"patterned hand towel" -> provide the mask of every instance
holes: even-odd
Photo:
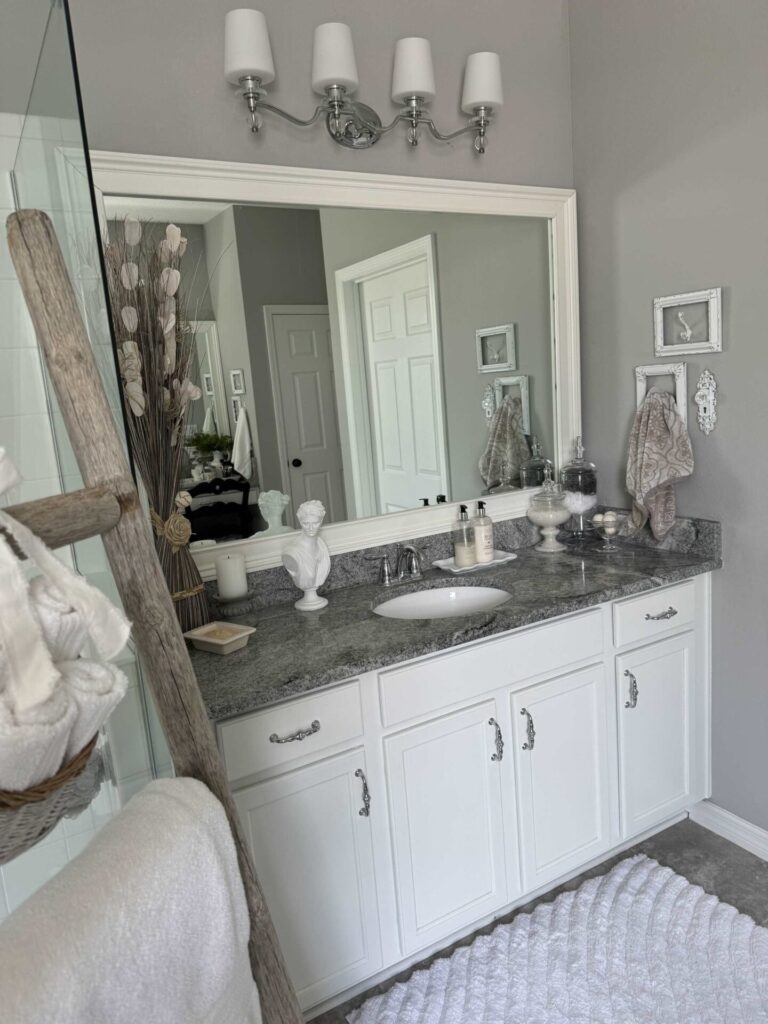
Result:
[[[676,512],[674,483],[691,475],[694,467],[693,453],[689,436],[672,395],[651,388],[636,415],[630,437],[626,481],[627,488],[634,500],[631,520],[638,530],[649,520],[653,536],[658,540],[663,539],[674,524]]]
[[[514,479],[518,474],[520,465],[530,457],[530,451],[523,428],[522,403],[520,398],[506,395],[491,420],[486,448],[478,464],[480,473],[487,486],[495,485],[505,478]],[[503,473],[506,466],[508,477]]]

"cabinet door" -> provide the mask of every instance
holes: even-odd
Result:
[[[620,789],[622,834],[625,838],[639,833],[686,807],[691,794],[691,669],[694,655],[693,634],[688,633],[617,658],[617,710],[619,723]]]
[[[305,1009],[375,973],[382,965],[369,817],[364,814],[363,786],[365,762],[362,750],[356,750],[252,786],[234,794],[256,867],[301,1006]],[[384,813],[384,805],[374,797],[369,814]]]
[[[604,670],[600,665],[533,686],[512,695],[512,706],[518,785],[518,801],[523,869],[526,889],[531,890],[598,855],[609,846],[610,837],[606,697]]]
[[[388,737],[385,741],[386,768],[389,781],[398,902],[404,955],[443,938],[503,906],[507,899],[500,773],[504,750],[496,745],[496,702],[489,701]]]

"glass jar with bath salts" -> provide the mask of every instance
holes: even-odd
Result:
[[[590,521],[592,512],[597,505],[597,471],[595,465],[584,458],[584,449],[581,436],[577,436],[574,457],[561,471],[561,480],[566,507],[572,516],[565,528],[570,534],[570,540],[578,541],[593,536],[594,530]]]

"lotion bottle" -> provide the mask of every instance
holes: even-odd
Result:
[[[476,505],[476,515],[471,521],[474,532],[475,558],[477,563],[482,564],[492,562],[494,553],[493,534],[493,522],[486,512],[485,501],[479,500]]]
[[[467,506],[462,504],[459,509],[459,517],[452,533],[454,552],[454,560],[456,568],[468,568],[476,564],[474,530],[469,520]]]

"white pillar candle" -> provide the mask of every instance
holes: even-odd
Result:
[[[312,76],[312,87],[317,93],[324,94],[326,88],[335,85],[344,87],[348,93],[352,93],[357,89],[359,82],[351,31],[347,24],[331,22],[322,24],[315,28]]]
[[[219,597],[225,600],[230,600],[243,597],[248,593],[248,587],[244,555],[237,553],[219,555],[215,560]]]
[[[419,37],[408,37],[398,40],[395,50],[392,83],[392,100],[399,104],[411,96],[418,96],[429,102],[435,97],[435,84],[430,41]]]
[[[503,98],[500,57],[496,52],[480,52],[469,55],[465,70],[461,107],[464,112],[470,114],[478,107],[485,106],[497,109],[503,105]]]
[[[227,13],[225,19],[225,77],[231,84],[237,84],[242,78],[250,76],[261,79],[263,85],[274,81],[275,73],[266,19],[262,12],[250,9],[235,9]]]

